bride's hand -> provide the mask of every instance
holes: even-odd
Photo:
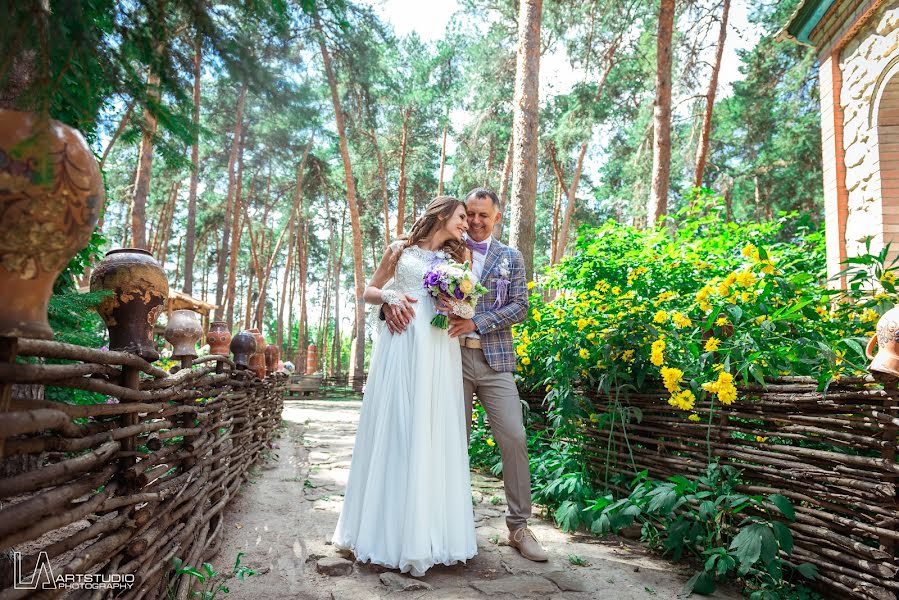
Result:
[[[436,299],[435,307],[439,312],[448,313],[452,311],[452,307],[450,302],[451,298],[446,294],[441,293]]]
[[[384,304],[385,316],[385,320],[387,321],[388,327],[393,333],[400,333],[406,329],[411,321],[415,314],[412,304],[417,302],[418,300],[412,296],[401,294],[399,299],[399,303],[394,305],[388,304]]]

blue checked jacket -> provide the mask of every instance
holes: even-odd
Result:
[[[516,359],[511,329],[512,325],[525,320],[528,312],[528,293],[524,263],[522,255],[518,250],[505,245],[494,238],[491,242],[482,271],[481,282],[489,291],[478,300],[473,320],[480,337],[483,351],[488,364],[497,372],[514,372],[516,367]],[[497,297],[497,282],[502,279],[509,281],[506,296],[502,305],[494,308]]]

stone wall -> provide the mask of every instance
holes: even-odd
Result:
[[[882,153],[878,141],[892,144],[891,125],[895,124],[899,133],[899,120],[884,112],[878,132],[878,110],[883,103],[892,104],[892,95],[899,92],[899,15],[899,0],[891,0],[884,3],[845,45],[839,55],[839,66],[842,77],[842,87],[839,100],[843,113],[843,140],[847,213],[845,228],[845,252],[849,257],[864,252],[863,239],[867,236],[874,236],[873,251],[879,251],[885,242],[893,242],[893,257],[899,253],[899,189],[895,194],[889,185],[884,190],[882,174],[889,175],[899,164],[899,160],[890,153]]]

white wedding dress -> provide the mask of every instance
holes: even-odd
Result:
[[[472,558],[477,552],[471,496],[460,347],[445,331],[429,324],[435,313],[433,300],[423,288],[423,276],[439,255],[415,246],[405,249],[398,262],[395,277],[389,288],[416,297],[414,318],[404,333],[393,335],[384,325],[374,344],[342,511],[332,541],[336,547],[351,550],[358,561],[369,561],[420,577],[435,564],[451,564]]]

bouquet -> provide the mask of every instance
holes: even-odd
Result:
[[[468,262],[462,264],[452,263],[440,263],[434,266],[424,275],[423,282],[424,288],[435,298],[444,299],[451,308],[453,314],[465,319],[473,318],[478,299],[487,292],[486,288],[478,282],[471,270]],[[439,312],[432,320],[430,324],[443,329],[448,329],[448,315]]]

